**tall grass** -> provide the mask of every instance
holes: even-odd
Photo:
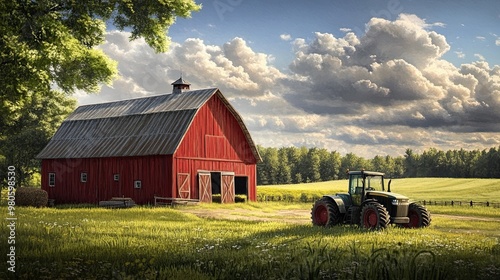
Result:
[[[500,274],[500,245],[497,237],[484,232],[459,233],[435,226],[424,229],[412,230],[393,227],[381,232],[371,232],[355,227],[320,228],[305,224],[295,224],[280,222],[231,221],[223,219],[202,219],[178,209],[137,207],[132,209],[70,208],[65,209],[49,208],[17,208],[18,225],[16,232],[17,263],[15,276],[19,279],[447,279],[475,279],[498,278]],[[0,274],[1,279],[14,278],[13,274],[4,269]],[[1,220],[1,236],[5,236],[6,220]],[[248,212],[258,206],[246,205]],[[437,224],[444,224],[445,219],[439,217]],[[207,211],[215,205],[201,208]],[[0,207],[0,211],[6,211],[5,207]]]

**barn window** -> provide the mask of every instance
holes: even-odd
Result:
[[[114,182],[115,181],[119,181],[119,179],[120,175],[118,174],[114,174],[113,177]]]
[[[142,181],[138,180],[134,181],[134,188],[139,189],[143,188],[142,187]]]
[[[82,183],[86,183],[87,181],[87,174],[86,172],[82,172],[80,178]]]
[[[55,187],[55,173],[51,173],[47,174],[49,175],[48,182],[49,180],[49,186],[51,187]]]

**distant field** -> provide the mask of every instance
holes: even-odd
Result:
[[[410,178],[406,179],[392,179],[391,191],[405,195],[415,200],[450,201],[469,201],[471,200],[481,202],[500,203],[500,179],[473,179],[451,178]],[[257,187],[257,193],[259,197],[284,195],[291,196],[298,198],[305,195],[311,199],[315,196],[320,196],[326,194],[334,194],[338,192],[347,192],[348,180],[338,180],[325,182],[284,185],[270,185]]]

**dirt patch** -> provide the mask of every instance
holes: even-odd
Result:
[[[190,213],[202,218],[220,219],[229,220],[263,221],[270,222],[285,222],[299,224],[303,224],[310,223],[310,210],[280,210],[266,211],[258,210],[236,209],[182,209],[183,212]]]

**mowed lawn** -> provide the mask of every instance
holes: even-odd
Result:
[[[310,203],[263,202],[226,205],[212,204],[172,208],[136,207],[128,209],[107,209],[92,207],[61,206],[53,208],[16,207],[16,274],[7,271],[7,219],[0,220],[4,266],[0,271],[0,279],[500,279],[500,209],[489,207],[428,207],[434,215],[430,227],[421,229],[407,229],[391,227],[383,231],[369,231],[353,226],[326,228],[313,227],[306,219],[297,219],[309,215]],[[398,183],[408,180],[411,184],[419,179],[407,179],[393,181],[393,190],[412,197],[409,193],[399,190],[398,184],[410,191],[411,186]],[[330,191],[328,184],[343,183],[342,191],[347,181],[325,182],[324,191]],[[224,216],[225,211],[237,211],[239,216]],[[482,183],[472,182],[469,188],[484,187]],[[0,212],[6,213],[5,200],[1,202]],[[437,192],[430,199],[444,196]],[[460,190],[471,195],[473,190]],[[443,188],[454,188],[455,183]],[[291,191],[300,191],[297,186]],[[301,185],[304,189],[312,185]],[[491,180],[498,186],[498,180]]]

